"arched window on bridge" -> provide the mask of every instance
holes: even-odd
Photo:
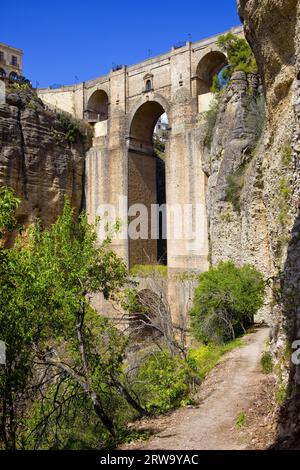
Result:
[[[146,82],[146,86],[145,88],[147,92],[150,92],[152,89],[152,83],[150,79],[149,78]]]
[[[107,93],[103,90],[96,90],[91,96],[88,101],[87,108],[85,111],[85,119],[91,123],[95,123],[107,120],[109,111],[109,102]]]
[[[6,77],[6,73],[4,69],[2,68],[0,68],[0,77]]]

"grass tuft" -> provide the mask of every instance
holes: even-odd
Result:
[[[264,374],[268,374],[272,373],[273,369],[273,363],[271,354],[267,351],[264,351],[261,357],[261,363],[262,369]]]
[[[237,428],[239,430],[246,425],[247,420],[246,415],[244,411],[240,411],[237,416],[236,419],[235,423]]]

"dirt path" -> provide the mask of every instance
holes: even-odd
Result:
[[[252,410],[255,397],[262,386],[265,377],[262,373],[260,365],[260,357],[269,333],[268,328],[261,328],[254,333],[247,335],[244,340],[244,346],[238,348],[227,354],[216,368],[211,372],[203,383],[197,396],[198,405],[179,409],[169,415],[149,420],[143,420],[137,428],[142,429],[150,429],[154,434],[147,442],[130,444],[121,448],[125,449],[197,450],[222,450],[226,449],[239,450],[251,448],[251,441],[248,435],[238,430],[235,423],[238,414],[242,411]]]

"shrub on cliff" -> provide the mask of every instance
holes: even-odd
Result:
[[[254,267],[248,264],[238,268],[232,261],[220,263],[216,268],[213,268],[199,276],[199,283],[195,291],[193,307],[191,311],[192,326],[195,337],[205,343],[221,343],[235,339],[240,333],[245,332],[245,328],[253,323],[254,316],[263,305],[265,286],[264,280],[262,274]]]
[[[245,180],[246,165],[244,164],[239,167],[236,171],[228,175],[226,181],[226,186],[225,190],[226,196],[226,200],[232,203],[233,207],[236,212],[240,212],[241,207],[240,206],[240,199],[244,184]]]
[[[210,148],[212,144],[215,126],[216,126],[219,110],[219,99],[216,98],[211,101],[208,111],[206,111],[205,116],[204,133],[204,137],[203,142],[206,147]]]
[[[87,136],[91,133],[91,129],[89,125],[85,121],[81,121],[77,120],[64,112],[58,112],[57,116],[61,129],[63,135],[66,140],[71,144],[77,141],[80,136]]]
[[[0,239],[4,237],[5,233],[13,231],[17,228],[17,221],[15,216],[15,212],[19,205],[20,201],[15,194],[11,189],[1,185],[0,190]]]
[[[234,71],[239,70],[248,73],[257,73],[257,63],[251,48],[248,42],[244,38],[240,38],[232,33],[231,32],[219,36],[218,41],[218,45],[222,51],[226,53],[228,60],[228,65],[222,69],[221,73],[215,76],[213,80],[212,92],[217,93],[229,82]]]

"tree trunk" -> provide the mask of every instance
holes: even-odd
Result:
[[[90,395],[94,408],[95,412],[109,432],[112,436],[112,437],[116,437],[116,433],[114,425],[112,421],[108,415],[106,413],[103,408],[100,400],[98,396],[94,391]]]
[[[118,380],[113,377],[112,378],[113,382],[122,395],[131,406],[141,415],[149,415],[148,411],[141,406],[132,396],[128,391]]]

